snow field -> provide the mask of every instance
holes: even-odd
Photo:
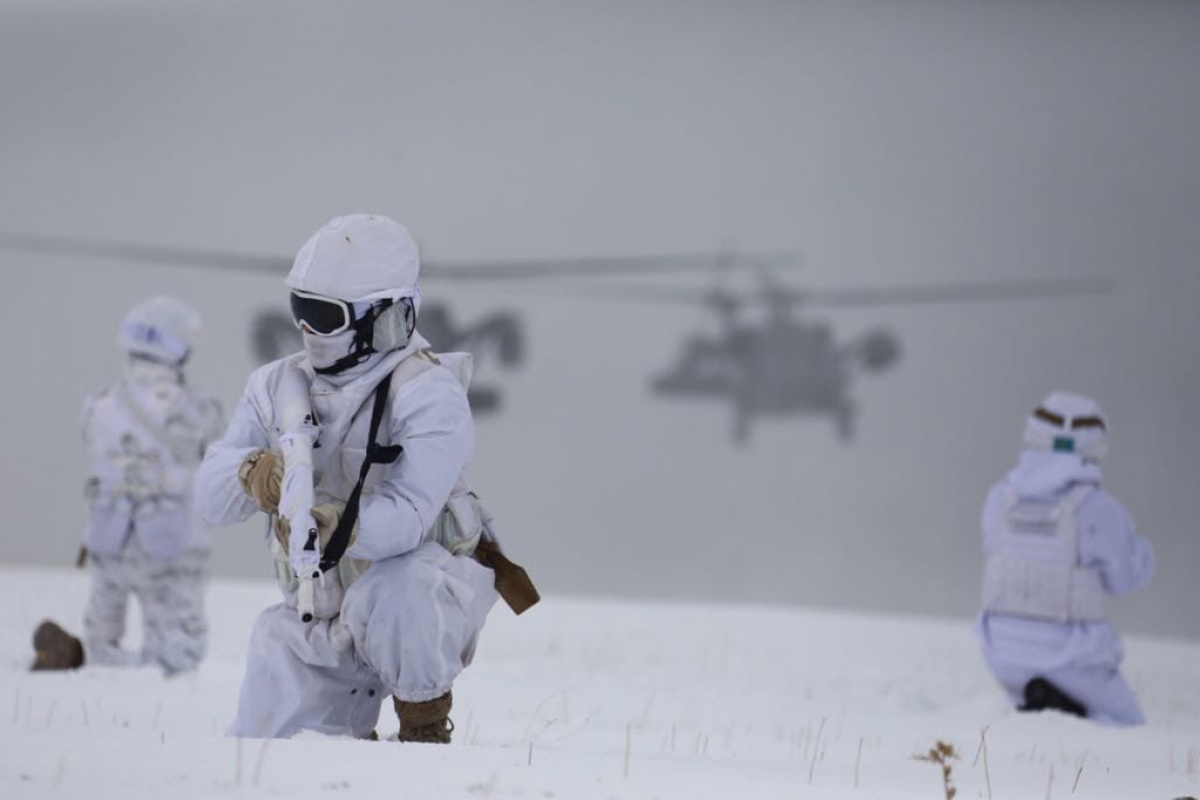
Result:
[[[257,611],[278,600],[273,584],[214,581],[209,592],[210,655],[198,673],[167,681],[152,669],[121,671],[93,668],[66,674],[29,674],[30,634],[39,620],[50,616],[78,631],[86,590],[85,574],[3,567],[0,579],[0,798],[272,797],[519,798],[942,798],[941,768],[913,759],[942,739],[957,748],[952,774],[961,798],[1168,798],[1200,792],[1200,645],[1131,637],[1126,671],[1146,708],[1149,724],[1137,730],[1107,729],[1056,714],[1026,716],[1012,712],[982,665],[967,619],[946,621],[775,608],[664,604],[552,598],[519,619],[501,605],[492,614],[475,661],[455,686],[455,742],[447,747],[395,743],[396,719],[385,702],[378,729],[383,741],[363,742],[308,734],[289,741],[239,741],[221,735],[235,710],[245,642]]]

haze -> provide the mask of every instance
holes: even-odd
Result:
[[[905,353],[894,371],[857,380],[858,439],[842,447],[827,417],[788,418],[757,425],[746,448],[730,443],[731,409],[719,403],[676,403],[649,396],[648,378],[669,366],[687,335],[712,323],[700,309],[602,301],[530,283],[425,286],[465,321],[502,307],[522,315],[530,357],[516,373],[485,364],[480,377],[503,387],[505,411],[480,421],[473,477],[513,551],[547,592],[820,605],[966,617],[976,610],[980,569],[978,510],[986,488],[1014,463],[1024,412],[1054,387],[1096,394],[1112,418],[1107,482],[1159,550],[1160,576],[1146,593],[1114,603],[1115,619],[1138,631],[1200,636],[1193,581],[1200,565],[1198,320],[1200,224],[1200,4],[1184,2],[621,2],[285,3],[14,2],[0,5],[0,229],[289,255],[333,214],[370,209],[405,221],[431,258],[473,260],[715,251],[730,239],[747,249],[800,250],[808,266],[786,280],[815,287],[1108,275],[1117,287],[1112,297],[825,313],[841,340],[881,326],[899,336]],[[175,267],[5,254],[3,422],[4,562],[68,566],[85,518],[78,405],[118,370],[115,327],[128,306],[150,293],[170,292],[196,304],[210,329],[190,376],[233,406],[253,365],[247,329],[254,310],[285,303],[281,280]],[[217,533],[214,566],[220,574],[269,578],[260,523]],[[671,282],[704,287],[708,274]]]

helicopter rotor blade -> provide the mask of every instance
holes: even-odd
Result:
[[[1114,288],[1109,278],[1086,278],[1050,279],[981,283],[964,283],[821,290],[806,290],[774,282],[764,290],[737,293],[727,290],[650,285],[610,284],[589,287],[583,294],[626,301],[663,304],[721,305],[782,304],[842,308],[875,306],[981,302],[1110,294]]]
[[[584,290],[573,290],[570,295],[638,303],[651,303],[660,305],[701,306],[715,307],[719,310],[731,310],[750,301],[750,297],[733,292],[720,286],[712,288],[690,287],[673,287],[658,285],[638,285],[626,283],[618,284],[593,285]]]
[[[139,263],[168,264],[265,274],[284,275],[291,265],[291,259],[225,251],[154,245],[152,244],[16,233],[0,233],[0,249],[21,252]]]
[[[291,257],[268,256],[210,249],[164,246],[143,243],[44,235],[0,232],[0,250],[140,263],[168,264],[283,276],[291,266]],[[583,258],[503,260],[470,262],[448,262],[428,261],[423,263],[423,277],[447,281],[481,281],[549,279],[654,273],[658,274],[694,272],[710,269],[713,262],[712,254],[629,256]],[[786,252],[753,253],[755,261],[768,260],[778,268],[787,268],[797,261],[795,254]]]
[[[680,255],[597,257],[552,259],[532,259],[462,263],[435,262],[424,265],[430,276],[449,281],[478,281],[520,279],[551,279],[638,275],[642,274],[695,273],[712,268],[714,258],[712,254],[686,254]],[[797,261],[795,253],[754,253],[752,258],[758,260],[768,259],[780,268],[788,268]],[[731,267],[749,266],[751,256],[739,256]]]
[[[919,305],[953,303],[986,302],[1027,299],[1107,295],[1113,292],[1112,280],[1102,277],[1043,279],[980,283],[955,283],[851,289],[814,290],[798,291],[788,290],[783,299],[804,305],[843,308],[894,305]]]

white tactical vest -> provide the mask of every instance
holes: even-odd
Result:
[[[987,612],[1065,623],[1102,620],[1104,616],[1104,584],[1099,570],[1079,566],[1077,510],[1094,489],[1088,484],[1072,489],[1058,502],[1022,498],[1007,488],[1002,514],[993,524],[992,551],[986,561],[982,598],[983,609]]]
[[[336,501],[345,502],[354,486],[367,451],[370,419],[374,396],[372,392],[358,411],[350,418],[344,431],[324,430],[321,436],[322,447],[314,451],[315,498],[318,504]],[[484,532],[486,511],[461,476],[446,505],[426,534],[426,540],[437,542],[454,554],[471,555]],[[423,349],[403,359],[393,372],[390,394],[393,403],[402,386],[436,366],[447,368],[466,390],[472,377],[473,361],[470,353],[435,354]],[[327,573],[316,588],[314,614],[319,619],[329,619],[338,615],[345,591],[372,563],[347,557],[341,559],[335,572]],[[287,553],[275,536],[268,536],[278,584],[291,601],[299,584]],[[376,465],[369,473],[361,491],[364,499],[375,493],[385,468]],[[381,444],[391,444],[391,414],[385,414],[377,437]],[[266,420],[271,450],[280,450],[279,435],[273,420]],[[318,418],[322,416],[321,403],[314,400]],[[338,433],[344,434],[340,444],[335,444]]]

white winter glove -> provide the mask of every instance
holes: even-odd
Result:
[[[321,504],[312,510],[313,517],[318,527],[318,535],[322,552],[325,550],[345,510],[345,503],[339,502]],[[290,522],[285,518],[281,516],[277,519],[275,530],[276,537],[285,553],[289,552],[290,532]],[[351,532],[348,546],[355,542],[358,526],[357,520]]]

